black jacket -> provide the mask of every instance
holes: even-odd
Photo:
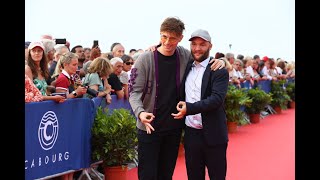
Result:
[[[224,106],[224,101],[227,93],[229,78],[229,73],[225,68],[214,71],[210,69],[211,64],[208,64],[202,78],[201,96],[201,100],[197,102],[193,103],[187,103],[187,115],[193,115],[201,112],[202,120],[203,130],[206,141],[208,145],[213,145],[220,144],[228,142],[228,135],[226,118],[226,114]],[[181,87],[181,96],[184,101],[185,99],[185,84],[186,78],[190,71],[192,66],[193,61],[190,61],[187,66]]]

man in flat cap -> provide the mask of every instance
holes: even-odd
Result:
[[[210,58],[209,53],[212,47],[211,38],[208,31],[200,29],[192,33],[190,40],[189,38],[191,52],[194,62],[190,61],[187,65],[181,88],[181,96],[183,100],[179,102],[176,107],[179,113],[172,114],[176,120],[185,117],[185,126],[184,143],[186,164],[188,180],[205,180],[205,168],[207,167],[210,179],[219,180],[225,180],[227,167],[226,154],[228,143],[228,137],[226,117],[224,106],[224,102],[228,87],[229,75],[227,69],[223,68],[215,71],[210,71]]]

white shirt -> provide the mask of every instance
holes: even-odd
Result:
[[[194,63],[193,62],[191,70],[187,76],[185,84],[186,102],[193,103],[201,100],[201,94],[202,78],[209,61],[209,56],[208,58],[200,63],[196,64]],[[202,129],[202,120],[201,113],[198,113],[198,114],[186,116],[185,124],[190,127],[197,129]]]
[[[128,73],[126,71],[122,71],[120,75],[119,76],[120,82],[123,84],[128,84],[129,78]]]
[[[266,68],[268,67],[264,66],[262,70],[262,74],[267,76],[267,79],[271,80],[273,78],[269,75],[268,71],[270,70]]]
[[[248,66],[247,68],[246,66],[246,73],[249,73],[251,77],[254,77],[254,72],[252,66]]]
[[[280,67],[276,66],[275,69],[277,70],[277,74],[280,75],[282,75],[282,71],[283,71]]]
[[[234,67],[232,71],[232,76],[235,77],[239,78],[243,78],[243,77],[240,71],[236,70],[235,69]]]

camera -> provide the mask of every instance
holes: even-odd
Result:
[[[97,97],[99,92],[95,90],[90,88],[88,85],[88,83],[84,84],[84,87],[88,88],[87,89],[87,94],[91,95],[93,97]]]

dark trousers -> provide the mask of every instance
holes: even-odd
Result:
[[[160,132],[148,134],[144,131],[138,130],[138,174],[139,180],[172,180],[172,175],[173,177],[174,170],[176,163],[182,130],[177,128],[176,130],[172,130],[164,132]]]
[[[193,129],[195,128],[186,127],[184,138],[184,143],[186,164],[188,180],[205,180],[205,167],[207,167],[208,173],[211,180],[225,180],[226,176],[227,167],[226,152],[228,144],[220,144],[212,146],[208,146],[204,138],[203,130]]]

